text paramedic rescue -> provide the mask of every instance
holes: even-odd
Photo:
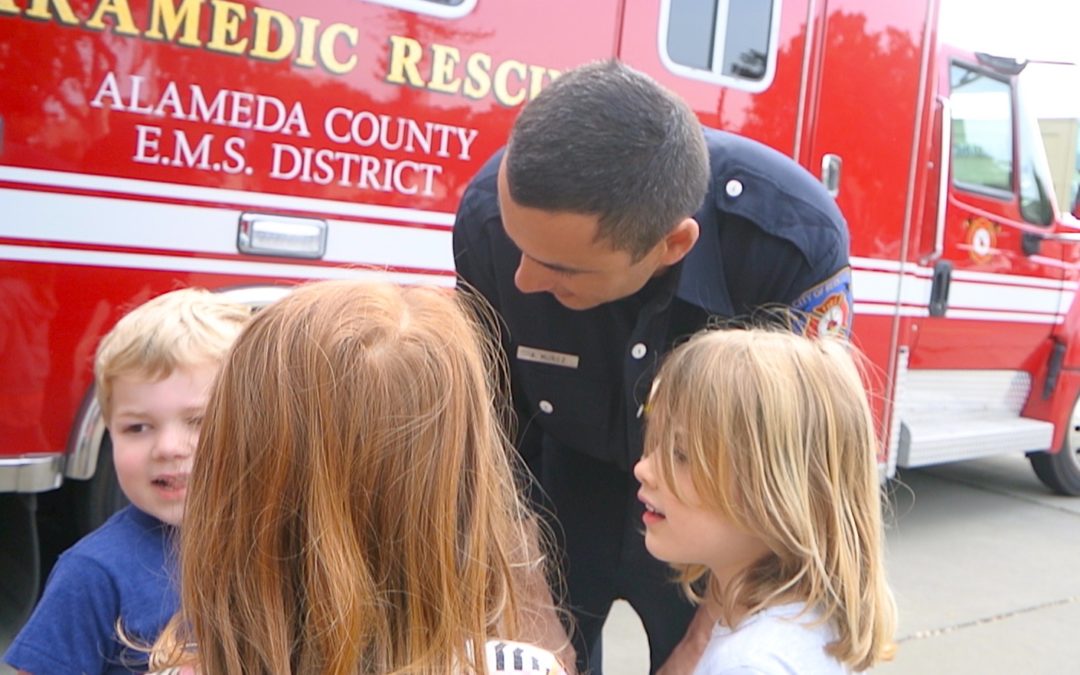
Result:
[[[137,2],[138,12],[134,14],[127,0],[98,0],[84,20],[74,12],[68,0],[13,0],[0,0],[0,16],[20,16],[37,21],[55,21],[66,26],[79,26],[92,31],[110,30],[116,35],[156,42],[170,42],[207,51],[273,62],[291,61],[297,67],[320,68],[334,75],[346,75],[358,66],[357,48],[360,34],[358,27],[341,22],[325,23],[317,18],[305,16],[293,17],[281,11],[224,0],[151,0],[148,8]],[[516,106],[535,96],[545,84],[559,76],[559,71],[511,59],[496,62],[490,55],[480,52],[464,54],[456,47],[436,43],[426,47],[411,37],[389,36],[386,82],[479,100],[489,96],[504,106]]]

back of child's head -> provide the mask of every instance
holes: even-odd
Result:
[[[524,509],[517,496],[509,449],[493,401],[492,371],[500,365],[459,296],[437,289],[342,281],[311,283],[261,311],[237,341],[213,392],[196,456],[186,518],[197,525],[183,530],[181,549],[182,611],[204,672],[297,673],[446,673],[483,651],[483,639],[500,629],[514,634],[517,603],[512,579],[527,556]]]
[[[876,458],[877,445],[874,422],[852,346],[840,339],[809,339],[776,329],[714,330],[699,334],[673,351],[659,372],[650,402],[646,452],[656,452],[659,477],[675,490],[673,450],[677,448],[688,457],[692,483],[704,507],[719,513],[740,528],[759,537],[772,552],[721,588],[710,578],[705,592],[723,607],[729,623],[768,606],[799,600],[822,610],[824,618],[836,627],[838,639],[828,648],[833,655],[859,671],[891,655],[896,610],[884,575],[882,509]],[[684,588],[691,594],[709,574],[703,566],[677,565]]]
[[[176,370],[220,363],[233,341],[251,317],[250,307],[204,289],[189,288],[174,291],[155,297],[127,313],[99,343],[94,364],[97,401],[107,423],[111,417],[113,384],[117,377],[126,376],[153,381],[166,378]]]

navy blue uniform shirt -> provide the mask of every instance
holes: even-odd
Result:
[[[502,151],[492,157],[470,183],[459,208],[452,238],[458,275],[492,304],[505,323],[503,340],[510,362],[514,405],[519,417],[519,450],[531,464],[544,448],[572,449],[629,470],[642,453],[641,411],[662,356],[679,340],[706,326],[711,318],[748,318],[771,306],[791,306],[813,313],[831,303],[841,307],[834,315],[845,327],[850,320],[849,242],[846,224],[834,201],[812,175],[789,158],[760,143],[730,133],[707,129],[705,133],[710,156],[711,179],[704,205],[694,216],[700,226],[700,238],[681,263],[653,280],[633,296],[583,311],[566,309],[549,293],[522,294],[513,283],[521,253],[503,231],[497,197],[497,174]]]

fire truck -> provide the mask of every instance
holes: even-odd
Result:
[[[594,59],[618,57],[680,94],[707,125],[753,137],[787,154],[818,175],[837,200],[852,230],[854,340],[871,360],[875,410],[882,425],[881,473],[1001,453],[1026,453],[1040,479],[1057,492],[1080,495],[1080,308],[1077,297],[1080,232],[1058,213],[1038,125],[1028,108],[1016,61],[957,50],[938,41],[939,0],[881,3],[870,0],[590,0],[323,0],[0,0],[0,488],[1,549],[26,568],[39,567],[38,550],[58,547],[101,522],[123,499],[112,476],[110,442],[93,399],[91,361],[98,340],[127,309],[181,285],[206,287],[263,303],[301,280],[348,276],[451,287],[455,284],[450,239],[455,207],[470,177],[505,140],[518,109],[564,70]]]

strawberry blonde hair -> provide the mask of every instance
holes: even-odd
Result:
[[[205,673],[438,673],[484,671],[484,641],[494,634],[514,640],[528,611],[519,589],[524,570],[540,563],[533,542],[535,524],[517,494],[512,450],[502,430],[493,380],[505,366],[482,335],[471,299],[436,289],[329,280],[306,285],[258,313],[236,343],[212,394],[196,455],[180,548],[181,611],[158,642],[156,667],[194,662]],[[168,647],[188,644],[186,656]]]
[[[718,513],[764,542],[771,552],[721,586],[703,565],[675,565],[684,591],[696,601],[707,597],[721,607],[726,624],[733,626],[752,613],[785,602],[799,601],[820,609],[838,636],[826,651],[855,670],[864,670],[893,655],[896,612],[883,565],[882,499],[876,461],[878,447],[872,415],[852,347],[842,339],[809,339],[775,329],[703,331],[673,351],[660,370],[649,405],[646,454],[656,454],[659,477],[676,493],[674,450],[686,455],[692,483],[703,507]]]

